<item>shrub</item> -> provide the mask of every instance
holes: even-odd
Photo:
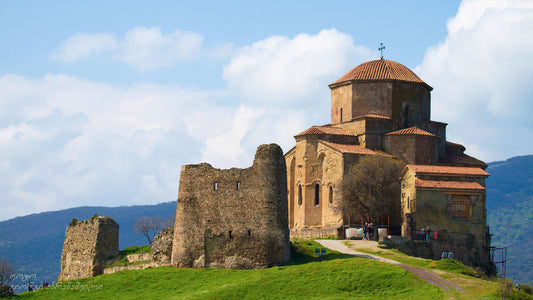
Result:
[[[14,292],[12,287],[8,285],[0,285],[0,298],[5,298],[14,296]]]
[[[69,225],[71,226],[75,226],[78,222],[79,221],[75,218],[73,218]]]

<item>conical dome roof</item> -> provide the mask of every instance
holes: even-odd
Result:
[[[398,62],[382,59],[365,62],[359,65],[351,70],[335,82],[329,85],[331,87],[345,82],[354,81],[394,81],[418,83],[426,85],[428,88],[433,89],[419,78],[413,71]]]

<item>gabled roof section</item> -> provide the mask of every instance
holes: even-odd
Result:
[[[350,133],[342,128],[329,126],[330,125],[325,125],[323,126],[313,126],[302,132],[296,135],[295,136],[295,137],[307,135],[329,135],[348,136],[354,136],[354,134]]]
[[[449,142],[451,141],[446,141],[446,146],[448,147],[455,148],[459,148],[463,150],[461,151],[465,151],[467,149],[462,145],[457,143]]]
[[[439,163],[449,165],[464,165],[468,166],[479,167],[485,169],[487,168],[487,164],[484,162],[475,158],[465,154],[455,155],[449,153],[446,157],[439,158]]]
[[[367,115],[363,115],[352,118],[351,120],[366,119],[374,119],[387,120],[391,120],[391,118],[389,117],[373,114],[365,114]]]
[[[345,144],[334,143],[332,142],[320,141],[320,143],[324,144],[327,146],[344,154],[350,154],[371,155],[379,155],[382,154],[359,145]]]
[[[483,186],[477,182],[457,181],[449,181],[427,180],[417,179],[415,181],[415,187],[418,188],[446,189],[477,190],[486,190]]]
[[[395,81],[416,83],[425,84],[429,89],[433,89],[419,78],[412,70],[397,62],[381,58],[381,59],[363,63],[351,70],[335,82],[329,85],[331,89],[332,86],[346,82],[355,81]]]
[[[391,132],[390,132],[384,135],[411,135],[426,136],[438,138],[437,136],[429,132],[423,130],[417,127],[409,127],[411,128],[407,128]]]
[[[481,168],[477,167],[465,167],[451,166],[429,165],[419,165],[409,164],[405,167],[414,171],[417,175],[421,174],[430,175],[436,175],[459,176],[477,176],[486,177],[490,175]]]

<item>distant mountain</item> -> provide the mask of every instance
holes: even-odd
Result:
[[[533,155],[514,157],[504,161],[489,163],[487,170],[491,176],[486,180],[487,186],[487,221],[492,235],[492,246],[501,247],[508,247],[507,277],[517,282],[527,283],[533,286],[533,254],[531,250],[533,246],[532,230],[533,226]]]
[[[130,246],[147,244],[146,237],[133,233],[133,225],[137,217],[158,215],[163,217],[174,216],[177,202],[172,201],[153,205],[146,205],[111,207],[80,207],[57,211],[29,215],[0,222],[0,257],[5,256],[16,268],[18,272],[35,282],[47,281],[52,282],[56,281],[60,271],[60,261],[66,228],[73,218],[80,220],[88,219],[95,214],[112,217],[119,225],[119,245],[120,249]],[[27,284],[27,282],[15,282],[11,285]]]

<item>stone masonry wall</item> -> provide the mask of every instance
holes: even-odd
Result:
[[[287,179],[285,162],[281,148],[277,144],[259,145],[252,167],[245,169],[234,168],[227,170],[215,169],[206,163],[182,166],[177,204],[171,265],[182,267],[218,267],[247,269],[268,267],[274,265],[281,265],[289,259],[290,253],[287,200]]]
[[[89,220],[81,221],[75,224],[71,224],[67,227],[61,260],[61,270],[58,281],[66,281],[95,276],[103,273],[103,269],[110,258],[117,255],[119,251],[119,245],[118,241],[119,227],[117,223],[110,217],[97,217]]]

